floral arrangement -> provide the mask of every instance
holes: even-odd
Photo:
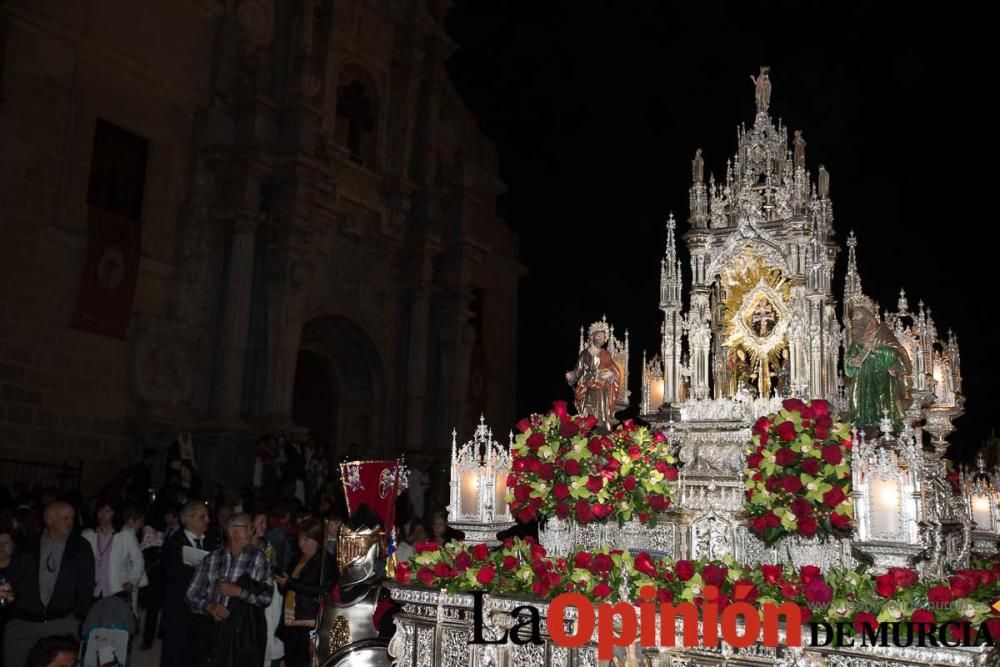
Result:
[[[946,581],[920,582],[914,569],[895,568],[880,576],[857,570],[832,570],[824,574],[818,567],[762,564],[743,567],[730,557],[716,561],[659,560],[642,551],[633,557],[626,551],[577,551],[563,558],[548,557],[544,548],[530,540],[510,539],[492,552],[484,543],[475,546],[452,542],[441,547],[431,543],[419,545],[413,559],[396,567],[396,582],[456,593],[476,591],[548,599],[565,592],[579,592],[595,602],[638,601],[642,586],[655,586],[659,602],[690,601],[700,605],[702,589],[709,584],[719,587],[719,611],[735,600],[757,603],[795,602],[802,610],[802,621],[851,622],[858,632],[882,622],[942,623],[964,621],[977,625],[987,622],[991,636],[1000,637],[1000,617],[989,605],[1000,596],[1000,557],[954,572]]]
[[[623,522],[636,518],[645,525],[655,523],[655,513],[667,510],[672,499],[672,482],[678,478],[678,471],[665,436],[626,420],[612,433],[605,435],[594,432],[596,418],[569,415],[566,402],[557,401],[546,415],[534,415],[520,421],[517,426],[519,432],[512,446],[512,471],[507,480],[507,499],[512,513],[522,522],[553,517],[562,519],[573,518],[580,523],[599,522],[614,518]]]
[[[854,510],[851,498],[851,437],[848,424],[835,420],[826,401],[819,399],[807,403],[793,398],[784,400],[780,412],[761,418],[755,423],[743,473],[746,491],[745,511],[751,530],[770,546],[786,535],[799,535],[807,538],[850,535]]]

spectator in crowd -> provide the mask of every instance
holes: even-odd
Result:
[[[76,667],[79,650],[79,642],[72,636],[67,635],[63,636],[48,636],[38,640],[31,648],[27,656],[25,667]]]
[[[290,573],[274,576],[279,586],[284,592],[283,618],[284,624],[285,667],[307,667],[311,664],[308,647],[310,631],[315,628],[320,598],[330,590],[334,579],[334,566],[324,555],[320,545],[324,535],[324,526],[318,519],[307,519],[299,525],[298,545],[300,554],[297,562]]]
[[[217,664],[262,665],[265,658],[267,638],[264,609],[271,603],[274,583],[270,565],[263,551],[253,546],[253,518],[248,514],[242,513],[231,516],[226,526],[226,545],[217,549],[204,558],[187,590],[187,600],[192,611],[201,614],[210,621],[201,637],[200,664],[206,667]]]
[[[75,511],[69,504],[56,501],[47,506],[43,516],[45,528],[41,535],[27,538],[18,547],[18,553],[10,570],[10,580],[16,599],[11,618],[7,625],[4,640],[5,661],[8,666],[24,665],[29,652],[38,640],[54,634],[66,634],[75,635],[92,602],[95,585],[95,569],[93,553],[88,543],[81,537],[71,534],[74,523]]]
[[[8,524],[0,524],[0,648],[2,648],[4,629],[8,619],[10,610],[14,602],[13,590],[9,582],[9,570],[12,563],[14,551],[14,541],[12,527]],[[0,667],[4,667],[4,662],[1,649],[0,652]]]
[[[136,534],[141,528],[144,522],[144,512],[134,507],[127,508],[123,529],[116,532],[113,523],[115,512],[110,503],[105,502],[100,504],[97,514],[97,528],[85,530],[81,536],[90,544],[95,560],[95,570],[96,582],[94,598],[108,597],[118,595],[135,609],[138,589],[148,583],[145,572],[145,565]]]
[[[431,526],[432,530],[432,541],[440,546],[455,540],[461,541],[465,539],[465,535],[463,532],[453,528],[448,525],[446,512],[440,510],[433,513]]]

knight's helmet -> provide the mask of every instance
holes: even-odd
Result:
[[[401,461],[355,461],[341,464],[341,471],[350,524],[341,526],[337,539],[338,600],[325,605],[318,633],[318,655],[324,665],[368,664],[365,660],[375,660],[378,665],[385,650],[373,620],[382,589],[381,584],[384,576],[393,577],[395,555],[395,510],[397,497],[406,486],[406,469]],[[378,565],[385,558],[385,571]]]

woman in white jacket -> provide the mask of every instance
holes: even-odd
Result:
[[[137,540],[137,531],[143,527],[144,515],[141,510],[130,508],[125,511],[125,521],[121,531],[115,532],[113,527],[114,509],[109,503],[104,503],[97,508],[97,529],[86,529],[81,536],[91,544],[95,559],[95,598],[108,597],[116,594],[124,599],[136,610],[138,589],[148,584],[145,572],[144,559]]]

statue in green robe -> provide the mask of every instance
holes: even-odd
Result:
[[[911,363],[907,351],[887,326],[877,320],[873,311],[867,305],[858,305],[853,310],[851,318],[853,336],[845,357],[844,374],[851,382],[851,407],[853,423],[860,428],[878,426],[883,416],[883,410],[888,410],[888,415],[897,429],[901,426],[904,414],[910,404]]]

